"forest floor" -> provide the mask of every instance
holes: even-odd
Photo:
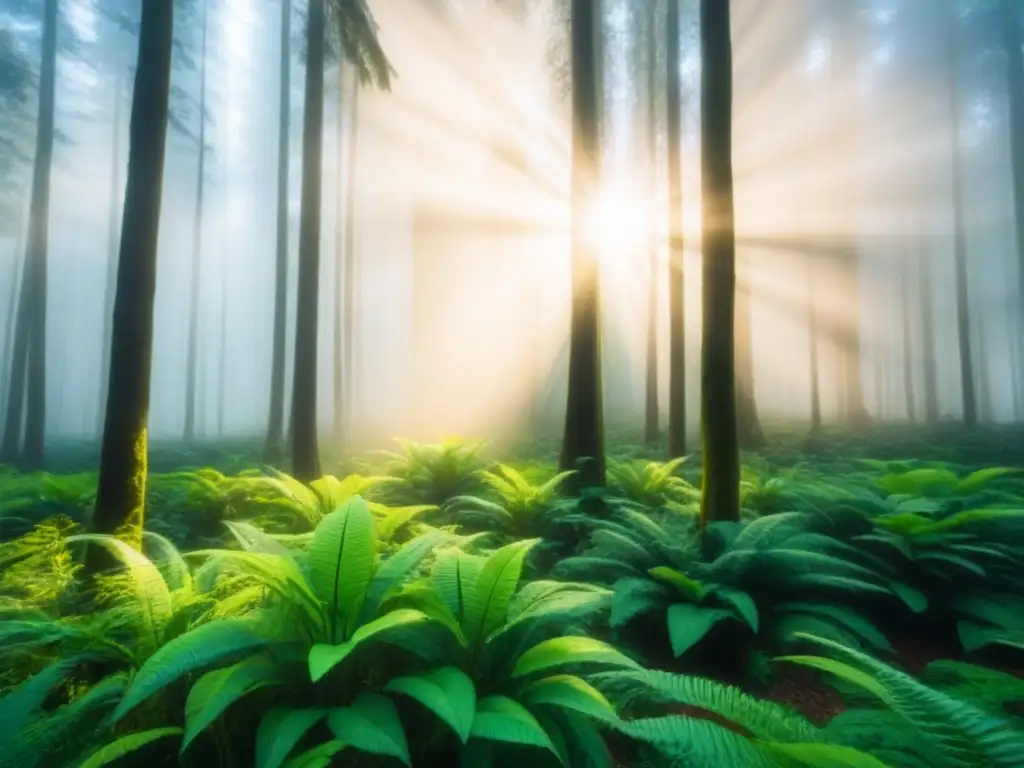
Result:
[[[976,555],[983,560],[967,564],[967,573],[918,572],[914,562],[899,564],[900,576],[941,609],[935,622],[905,623],[847,595],[854,605],[887,637],[886,662],[917,677],[937,660],[966,661],[1024,679],[1024,656],[990,638],[967,653],[956,628],[978,619],[969,613],[950,617],[943,603],[951,585],[974,584],[973,599],[990,599],[986,590],[1009,595],[1024,607],[1024,595],[1015,573],[998,583],[989,576],[999,573],[982,558],[998,547],[1024,546],[1024,526],[1001,518],[1008,509],[1024,513],[1024,433],[1024,427],[984,427],[968,432],[953,423],[925,427],[880,424],[854,433],[827,429],[810,449],[800,428],[768,426],[769,446],[743,456],[742,502],[745,523],[788,513],[827,520],[838,531],[851,514],[876,526],[870,536],[834,533],[849,544],[864,539],[899,538],[892,547],[955,563]],[[272,524],[268,531],[289,534],[309,530],[309,502],[285,475],[277,475],[261,463],[259,440],[236,440],[188,446],[173,441],[153,446],[146,526],[183,550],[232,546],[224,521],[243,520]],[[448,518],[423,518],[424,524],[459,525],[458,513],[448,511],[452,500],[480,496],[511,509],[516,491],[479,483],[481,473],[511,466],[533,494],[556,472],[557,443],[542,440],[502,451],[506,464],[499,464],[483,445],[454,442],[431,445],[405,444],[393,452],[340,461],[325,456],[324,466],[341,481],[332,494],[361,493],[388,510],[430,508],[448,513]],[[65,441],[51,446],[49,473],[24,473],[0,466],[0,602],[26,592],[24,572],[3,567],[22,556],[2,549],[51,520],[60,532],[74,532],[86,525],[95,491],[96,446]],[[772,666],[770,675],[755,674],[749,636],[741,656],[701,666],[700,655],[687,655],[685,665],[672,658],[664,628],[656,628],[654,645],[641,653],[651,667],[701,676],[740,687],[754,696],[791,707],[817,726],[824,726],[852,706],[842,691],[813,670],[788,664]],[[699,454],[675,467],[663,463],[663,447],[642,445],[627,433],[610,435],[609,489],[601,496],[610,507],[623,503],[669,520],[689,519],[700,477]],[[749,590],[765,622],[786,601],[758,588],[756,572]],[[538,521],[526,513],[507,531],[490,531],[515,540],[545,535],[528,527]],[[712,721],[741,733],[744,728],[700,707],[678,705],[673,711]],[[835,638],[872,640],[841,616]],[[934,525],[958,526],[954,537],[935,545]],[[236,478],[266,481],[258,492],[236,490]],[[770,658],[791,650],[785,644],[755,649]],[[397,525],[416,531],[415,511]],[[287,524],[265,510],[291,515]],[[986,510],[1002,510],[994,523]],[[802,593],[788,599],[810,600]]]

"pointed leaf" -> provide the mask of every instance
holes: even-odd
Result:
[[[338,645],[316,644],[310,649],[308,660],[309,671],[312,682],[317,682],[345,659],[362,644],[371,641],[386,641],[387,632],[394,629],[429,620],[428,616],[420,611],[412,609],[397,609],[356,629],[349,640]]]
[[[524,652],[517,661],[511,677],[519,677],[558,667],[584,663],[599,664],[635,669],[640,669],[639,665],[611,646],[594,638],[578,636],[564,636],[543,641]]]
[[[407,766],[411,766],[411,758],[403,726],[393,701],[378,694],[364,693],[359,695],[350,707],[331,709],[328,720],[331,730],[339,740],[354,748],[374,754],[395,757]]]
[[[473,682],[465,673],[454,667],[445,667],[417,676],[395,678],[385,686],[384,690],[388,692],[401,693],[414,699],[431,711],[454,730],[464,744],[468,740],[476,709],[476,694]]]
[[[276,707],[267,711],[260,721],[256,735],[256,753],[255,764],[256,768],[278,768],[283,765],[289,754],[305,735],[311,729],[327,715],[327,710],[322,708],[304,708]]]

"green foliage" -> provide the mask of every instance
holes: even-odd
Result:
[[[424,444],[396,438],[399,451],[383,451],[379,453],[385,460],[384,473],[399,480],[389,487],[388,500],[401,504],[424,503],[441,506],[456,496],[477,495],[485,486],[480,472],[491,464],[481,454],[485,446],[484,442],[469,442],[456,438],[448,438],[436,444]]]

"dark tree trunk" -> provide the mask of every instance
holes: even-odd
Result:
[[[170,87],[174,4],[159,0],[143,0],[130,124],[129,153],[115,303],[110,378],[96,503],[91,525],[92,531],[105,534],[124,530],[134,545],[140,545],[147,477],[148,425],[158,242]],[[91,547],[89,566],[93,571],[105,561],[98,547]]]
[[[31,273],[28,263],[28,252],[26,251],[20,283],[16,320],[13,335],[13,348],[9,370],[10,377],[7,398],[3,437],[0,446],[0,463],[15,464],[19,458],[19,451],[23,432],[25,409],[25,393],[27,382],[27,371],[31,316],[30,304],[31,298]]]
[[[598,259],[585,231],[588,210],[596,193],[600,163],[600,34],[601,4],[595,0],[572,0],[571,17],[572,116],[573,136],[572,185],[572,302],[567,403],[560,466],[562,470],[579,469],[578,484],[582,486],[603,486],[605,482],[600,321],[600,281]]]
[[[1014,216],[1018,270],[1018,294],[1024,297],[1024,60],[1018,3],[1013,0],[1000,0],[999,6],[1008,101],[1008,114],[1010,145],[1010,161],[1012,181]],[[1020,326],[1024,328],[1024,301],[1020,301],[1018,310],[1021,314]],[[1024,355],[1019,355],[1017,375],[1018,380],[1022,379],[1020,367],[1024,365]],[[1020,399],[1020,393],[1015,391],[1015,397]]]
[[[901,299],[900,304],[903,345],[902,356],[905,397],[905,404],[908,420],[912,423],[916,421],[916,400],[913,375],[914,369],[914,352],[913,333],[910,310],[911,300],[911,285],[912,279],[909,273],[909,267],[900,266],[901,285]]]
[[[972,426],[977,423],[977,408],[971,347],[966,254],[966,243],[959,124],[960,119],[955,32],[955,19],[951,8],[947,26],[947,84],[949,104],[951,181],[953,204],[954,247],[957,329],[960,362],[959,366],[962,400],[962,417],[965,425]]]
[[[682,457],[686,452],[686,395],[685,290],[681,148],[682,135],[680,53],[680,0],[669,0],[667,19],[667,84],[668,179],[669,191],[669,270],[670,340],[669,373],[668,452],[670,458]]]
[[[264,459],[271,463],[280,461],[284,436],[284,403],[287,312],[288,250],[288,192],[290,133],[290,56],[291,34],[291,0],[281,0],[281,10],[278,159],[275,290],[271,384],[268,424],[264,450]]]
[[[343,356],[342,371],[342,399],[340,405],[342,409],[342,438],[351,444],[355,395],[355,314],[357,298],[356,286],[357,272],[357,257],[355,245],[356,220],[355,215],[356,176],[358,160],[359,113],[358,106],[360,85],[357,72],[353,77],[349,132],[349,146],[346,185],[345,222],[345,268],[343,280],[344,290],[343,300],[342,337]]]
[[[702,271],[703,275],[703,322],[701,388],[701,424],[703,451],[703,474],[700,523],[702,527],[717,521],[737,521],[739,517],[739,492],[740,470],[737,431],[737,411],[734,332],[736,279],[732,155],[732,54],[730,20],[730,3],[726,0],[701,0],[700,13],[702,67],[701,84],[701,138],[703,205]]]
[[[120,183],[121,139],[121,112],[124,99],[123,73],[119,71],[115,85],[114,123],[108,220],[107,270],[103,311],[103,331],[99,397],[97,412],[97,433],[101,438],[104,423],[110,365],[114,299],[116,290],[118,259],[118,240],[120,232],[120,216],[124,190]]]
[[[648,37],[646,138],[650,162],[651,179],[650,198],[652,242],[650,248],[648,274],[648,296],[646,342],[645,387],[645,441],[649,444],[657,443],[660,437],[658,387],[657,327],[658,307],[658,252],[654,210],[657,199],[657,112],[656,108],[657,24],[657,11],[655,2],[649,2],[647,20]]]
[[[44,464],[46,407],[46,345],[48,261],[48,238],[50,195],[50,179],[54,141],[58,8],[58,0],[47,0],[44,10],[39,112],[33,173],[29,229],[29,250],[25,264],[31,273],[30,322],[27,374],[27,395],[22,463],[26,469],[41,469]]]
[[[939,418],[939,411],[935,351],[935,336],[933,302],[933,291],[928,249],[922,243],[917,254],[917,282],[920,293],[919,304],[921,315],[921,322],[924,406],[925,424],[935,424]]]
[[[317,437],[317,385],[318,319],[321,223],[325,18],[324,0],[311,0],[308,14],[302,177],[298,288],[292,399],[292,467],[294,476],[301,481],[315,480],[320,473]]]
[[[196,427],[196,404],[198,348],[199,300],[201,277],[203,222],[203,203],[205,183],[205,164],[206,150],[205,135],[206,123],[207,15],[207,5],[203,0],[202,15],[202,34],[200,68],[200,107],[199,152],[193,238],[193,250],[189,312],[189,328],[187,354],[184,439],[190,442],[194,440]]]
[[[2,358],[0,358],[0,376],[4,382],[3,396],[0,400],[0,412],[6,413],[7,404],[11,394],[11,383],[13,363],[13,349],[15,341],[17,320],[21,303],[22,284],[24,283],[24,244],[25,231],[21,229],[13,253],[13,261],[8,292],[6,324],[3,331],[3,341]],[[17,437],[14,442],[16,452]],[[21,376],[24,378],[24,369]]]

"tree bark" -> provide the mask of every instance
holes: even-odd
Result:
[[[332,296],[334,300],[333,305],[332,336],[334,342],[332,359],[333,407],[333,442],[336,446],[342,437],[345,410],[343,406],[343,356],[344,338],[343,319],[344,311],[343,276],[347,271],[346,260],[345,235],[346,218],[342,213],[342,202],[346,189],[343,156],[344,131],[343,110],[345,99],[344,89],[343,62],[339,62],[338,73],[335,186],[337,193],[335,208],[335,247],[334,274]]]
[[[114,300],[116,289],[118,258],[118,240],[120,232],[120,216],[124,190],[120,184],[121,134],[121,114],[124,97],[123,72],[119,71],[115,85],[114,122],[108,219],[107,270],[103,311],[103,333],[99,396],[97,411],[97,434],[102,437],[107,397],[107,386],[109,379]]]
[[[302,176],[298,288],[292,399],[292,460],[294,477],[303,481],[312,481],[320,475],[317,435],[318,316],[321,226],[325,21],[324,0],[310,0],[308,17]]]
[[[597,0],[572,0],[571,15],[572,118],[573,136],[571,229],[572,237],[572,300],[567,403],[560,466],[563,471],[575,469],[580,470],[576,480],[579,487],[605,485],[605,472],[601,356],[600,276],[597,255],[586,230],[589,209],[595,198],[600,170],[600,109],[601,97],[600,56],[601,3]]]
[[[701,498],[700,523],[702,528],[715,521],[739,521],[739,484],[740,476],[734,342],[736,274],[732,155],[732,54],[730,20],[730,2],[726,0],[700,0],[702,69],[701,82],[701,139],[703,202],[703,266],[703,321],[701,391],[701,425],[703,448],[703,478]]]
[[[0,412],[6,414],[7,404],[11,396],[11,382],[14,360],[14,349],[17,321],[21,304],[21,296],[25,289],[22,286],[24,282],[24,240],[26,233],[22,227],[15,246],[8,293],[6,325],[4,325],[2,358],[0,358],[0,377],[4,378],[5,384],[0,402]],[[24,363],[22,369],[22,378],[24,378]],[[15,438],[15,452],[18,438]],[[2,455],[0,455],[0,462],[4,461]]]
[[[187,355],[184,439],[189,442],[195,440],[196,420],[196,401],[198,348],[199,298],[201,279],[203,223],[203,203],[205,183],[205,168],[206,146],[205,140],[206,120],[206,73],[208,16],[206,1],[202,2],[202,34],[200,68],[200,107],[199,154],[197,175],[196,202],[194,220],[192,269],[190,290],[189,327]]]
[[[1018,294],[1024,297],[1024,60],[1019,13],[1013,0],[1000,0],[999,7],[1008,101],[1008,131],[1010,142],[1010,159],[1018,272]],[[1018,381],[1023,378],[1021,369],[1024,365],[1024,355],[1018,355],[1017,374]],[[1021,316],[1019,325],[1024,328],[1024,301],[1020,301],[1018,309]],[[1015,391],[1015,398],[1021,398],[1020,392]]]
[[[96,504],[91,523],[93,532],[103,533],[125,532],[130,543],[140,546],[147,477],[148,425],[158,244],[170,87],[174,4],[160,0],[143,0],[130,124],[129,154],[114,314],[110,375]],[[90,547],[87,567],[93,572],[105,562],[99,547]]]
[[[813,254],[809,254],[806,258],[807,263],[808,309],[809,361],[811,437],[815,437],[821,432],[822,422],[820,388],[819,344],[819,325],[817,315],[815,260]]]
[[[645,443],[656,444],[660,438],[660,426],[657,342],[658,295],[658,251],[656,219],[654,212],[657,199],[657,112],[656,108],[657,24],[656,4],[649,1],[647,19],[648,45],[647,80],[646,85],[647,91],[646,136],[650,165],[650,227],[651,241],[648,270],[648,296],[646,342],[645,387]]]
[[[900,271],[901,281],[901,298],[900,305],[903,342],[903,352],[902,356],[905,397],[905,404],[908,420],[912,423],[916,422],[916,396],[914,384],[914,344],[910,309],[911,303],[911,277],[909,273],[909,267],[901,265]]]
[[[280,71],[279,93],[277,207],[274,318],[270,400],[267,432],[264,448],[264,459],[269,463],[280,462],[284,437],[284,402],[287,313],[288,249],[288,193],[290,134],[290,88],[291,0],[281,0]]]
[[[685,288],[681,141],[682,137],[680,54],[680,0],[668,0],[667,29],[667,83],[668,182],[669,188],[669,282],[670,325],[668,451],[670,458],[682,457],[686,452],[687,445],[686,426],[686,385]]]
[[[923,379],[925,422],[931,425],[939,420],[939,410],[937,386],[935,352],[935,337],[932,281],[928,250],[922,244],[917,254],[917,280],[920,293],[919,305],[921,317]]]
[[[957,330],[960,362],[959,367],[962,401],[962,417],[965,425],[972,426],[977,423],[977,404],[974,379],[970,331],[968,284],[966,260],[966,242],[959,126],[960,114],[956,66],[955,18],[951,7],[947,27],[947,85],[949,112],[951,179],[951,190],[953,201],[954,248]]]
[[[42,56],[40,75],[40,101],[32,184],[27,267],[31,274],[31,291],[29,304],[31,313],[27,370],[27,394],[22,462],[25,469],[42,469],[45,457],[46,388],[46,348],[49,208],[50,204],[50,180],[54,141],[58,10],[58,0],[47,0],[44,9]]]

